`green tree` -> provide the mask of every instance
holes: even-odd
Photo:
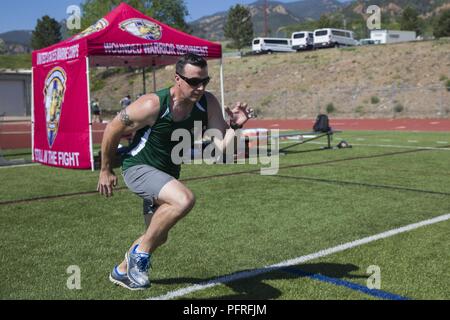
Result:
[[[42,17],[42,19],[38,19],[36,27],[34,31],[32,32],[31,43],[32,48],[36,50],[44,48],[50,46],[59,42],[62,40],[61,31],[60,32],[61,27],[59,23],[54,19],[47,15]]]
[[[329,15],[325,14],[323,15],[321,15],[321,16],[317,22],[317,27],[318,29],[323,28],[343,28],[344,26],[344,16],[340,14]],[[349,21],[346,22],[349,23]]]
[[[415,9],[411,7],[407,7],[403,12],[401,17],[400,20],[400,29],[403,30],[415,31],[417,35],[421,35],[421,30],[420,26],[421,22],[419,18],[418,13]]]
[[[317,29],[326,28],[332,27],[330,26],[331,22],[329,16],[324,14],[323,16],[322,14],[317,22]]]
[[[224,33],[225,37],[232,40],[232,46],[240,51],[244,46],[251,44],[252,39],[254,34],[253,29],[253,25],[251,13],[249,9],[238,4],[235,6],[230,8],[225,26],[224,27]]]
[[[0,55],[8,53],[7,52],[7,48],[5,43],[3,39],[0,38]]]
[[[434,36],[438,38],[443,37],[449,37],[450,35],[450,10],[447,10],[442,12],[440,16],[435,20],[434,31]]]
[[[190,33],[189,27],[184,18],[189,14],[186,6],[183,0],[129,0],[125,2],[144,14],[170,26]],[[120,4],[124,0],[86,0],[82,6],[82,15],[81,26],[83,30],[94,24]],[[82,30],[77,30],[73,33],[79,33]]]
[[[153,0],[150,9],[152,12],[152,17],[162,22],[180,30],[187,32],[192,32],[191,28],[188,25],[185,20],[185,17],[189,15],[187,8],[183,0]]]

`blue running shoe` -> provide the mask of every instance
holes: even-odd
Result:
[[[119,273],[117,265],[110,274],[109,276],[109,280],[115,284],[119,286],[121,286],[130,290],[143,290],[147,288],[145,287],[139,286],[134,283],[128,278],[127,274],[123,274]]]
[[[147,288],[150,287],[150,283],[149,278],[148,271],[150,267],[150,263],[151,255],[146,253],[140,253],[136,252],[138,245],[136,245],[131,252],[126,254],[127,262],[127,272],[128,278],[138,286]]]

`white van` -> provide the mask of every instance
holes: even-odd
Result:
[[[322,29],[318,29],[314,31],[314,48],[334,47],[347,46],[354,46],[359,43],[354,39],[354,35],[352,31],[339,29],[327,28]]]
[[[263,38],[262,37],[253,39],[252,46],[252,51],[255,53],[262,53],[283,52],[296,52],[292,48],[292,43],[291,39],[285,38]]]
[[[314,33],[311,31],[300,31],[298,32],[293,32],[291,36],[292,46],[293,49],[298,51],[304,49],[312,49],[314,45]]]

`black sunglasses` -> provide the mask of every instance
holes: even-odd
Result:
[[[209,76],[203,79],[199,78],[188,78],[178,73],[176,73],[178,76],[191,86],[196,87],[198,87],[201,83],[203,86],[207,86],[209,83],[211,79]]]

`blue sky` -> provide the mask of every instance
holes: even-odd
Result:
[[[69,5],[78,5],[84,1],[80,0],[1,0],[0,21],[0,33],[13,30],[30,30],[34,29],[38,18],[47,15],[54,18],[59,21],[68,17],[66,10]],[[225,11],[235,4],[250,4],[257,0],[185,0],[190,15],[187,17],[187,21],[193,21],[203,16],[215,13],[219,11]],[[279,2],[291,2],[299,0],[282,0]]]

